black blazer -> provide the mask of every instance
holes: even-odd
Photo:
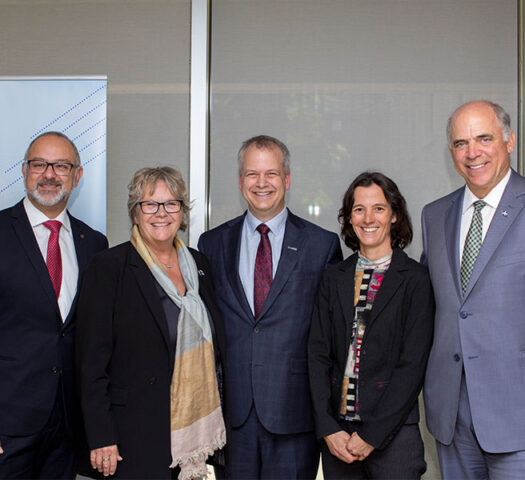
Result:
[[[48,271],[23,205],[20,201],[16,206],[0,211],[0,435],[19,436],[33,435],[44,427],[49,418],[60,386],[64,405],[66,422],[69,432],[76,435],[80,424],[74,372],[74,341],[76,296],[67,317],[63,323]],[[69,214],[79,271],[79,282],[92,255],[108,246],[105,237]]]
[[[154,278],[149,269],[131,243],[127,242],[97,255],[88,267],[79,297],[77,340],[77,365],[83,414],[89,447],[91,449],[117,444],[124,460],[118,464],[116,478],[170,478],[170,386],[173,367],[170,352],[168,325]],[[217,305],[208,263],[205,256],[190,248],[199,270],[199,293],[207,308],[214,325],[216,342],[214,346],[221,358],[224,351],[224,329]]]
[[[359,387],[360,422],[351,425],[362,439],[378,449],[385,448],[404,423],[417,423],[419,419],[417,398],[422,386],[426,364],[431,345],[433,332],[434,299],[427,269],[398,249],[394,249],[391,263],[375,299],[361,349]],[[354,254],[343,262],[326,270],[321,283],[315,305],[309,340],[309,371],[317,435],[321,438],[341,430],[346,423],[338,418],[343,377],[350,344],[354,311],[354,275],[358,255]]]

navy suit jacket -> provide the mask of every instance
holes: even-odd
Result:
[[[199,241],[199,250],[205,254],[210,262],[220,308],[224,319],[226,335],[226,378],[231,426],[238,427],[246,420],[253,402],[259,419],[268,431],[278,434],[292,434],[314,430],[309,384],[307,361],[307,343],[315,295],[323,272],[328,264],[340,261],[342,256],[339,240],[336,235],[298,217],[289,212],[285,230],[280,260],[268,297],[257,320],[251,310],[239,277],[238,271],[241,237],[244,215],[236,218],[202,235]]]
[[[464,371],[474,429],[481,448],[490,453],[510,452],[525,449],[525,207],[525,179],[513,171],[496,210],[477,258],[467,290],[462,294],[460,283],[459,233],[460,229],[464,187],[426,206],[422,214],[424,252],[422,260],[428,265],[436,300],[436,309],[434,342],[429,358],[424,387],[426,417],[429,430],[440,443],[448,444],[452,441],[458,409],[461,378]]]
[[[55,401],[59,384],[65,405],[67,426],[72,431],[76,430],[79,419],[74,376],[74,317],[76,298],[73,302],[69,315],[63,323],[48,271],[22,203],[22,202],[0,212],[0,435],[19,436],[31,435],[42,429],[49,417]],[[106,238],[69,214],[79,269],[79,282],[89,260],[94,253],[107,247]]]

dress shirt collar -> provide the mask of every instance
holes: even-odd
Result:
[[[256,228],[262,223],[268,226],[271,232],[278,236],[285,228],[286,222],[288,215],[288,210],[285,206],[281,212],[267,222],[262,222],[258,219],[248,210],[246,216],[245,221],[247,225],[248,230],[251,234],[256,233]]]
[[[31,201],[30,201],[27,196],[24,199],[23,204],[30,223],[31,227],[34,228],[42,224],[46,221],[51,220],[45,214],[35,207]],[[64,229],[69,232],[71,231],[71,226],[69,216],[65,207],[60,214],[52,220],[57,220],[61,222]]]
[[[482,200],[490,207],[495,210],[497,207],[503,195],[505,189],[510,178],[511,172],[510,167],[507,173],[500,181]],[[465,188],[462,214],[465,214],[468,209],[472,207],[473,203],[481,199],[474,195],[467,185],[465,185]]]

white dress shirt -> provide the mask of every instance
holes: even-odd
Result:
[[[239,265],[239,274],[244,290],[252,311],[254,313],[254,273],[256,257],[261,235],[256,229],[261,223],[267,225],[270,230],[268,234],[272,251],[272,278],[275,277],[276,272],[281,254],[285,230],[286,222],[288,215],[288,209],[285,207],[280,213],[267,222],[261,222],[248,210],[243,223],[241,238]]]
[[[72,303],[77,291],[78,273],[78,264],[71,226],[69,217],[65,208],[55,219],[49,218],[32,204],[30,200],[26,197],[23,202],[25,210],[45,263],[47,255],[47,251],[48,243],[51,231],[42,224],[49,220],[59,220],[62,224],[59,234],[59,239],[62,261],[62,280],[58,303],[63,322],[69,313]]]
[[[459,258],[461,263],[465,242],[472,219],[474,210],[473,204],[479,200],[483,200],[486,204],[481,211],[483,224],[482,225],[482,241],[484,240],[495,212],[499,204],[511,175],[511,168],[508,172],[492,190],[482,199],[478,199],[465,184],[465,189],[463,202],[461,224],[459,244]]]

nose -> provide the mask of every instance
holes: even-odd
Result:
[[[53,178],[56,176],[53,165],[49,163],[48,163],[46,167],[46,168],[42,174],[43,177],[48,178]]]
[[[256,186],[261,187],[265,186],[266,182],[266,178],[264,174],[261,174],[257,176]]]
[[[366,210],[365,213],[364,217],[365,223],[371,223],[373,220],[373,212],[370,208],[370,210]]]
[[[475,159],[479,154],[479,153],[476,142],[469,142],[467,149],[467,157],[470,159]]]

